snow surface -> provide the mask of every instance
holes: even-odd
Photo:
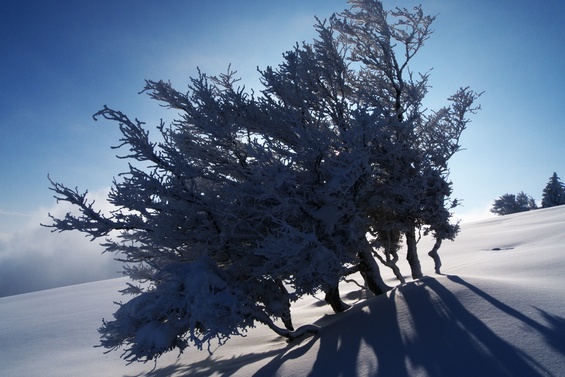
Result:
[[[210,356],[207,352],[190,349],[178,359],[175,351],[159,359],[155,368],[153,363],[127,365],[119,358],[120,352],[103,353],[103,349],[92,347],[99,342],[97,330],[103,317],[109,319],[116,308],[112,303],[121,297],[117,291],[125,286],[126,279],[114,279],[0,298],[0,376],[229,376],[538,376],[565,376],[565,205],[501,217],[463,225],[461,233],[455,242],[445,242],[441,250],[444,275],[434,275],[432,261],[425,254],[431,247],[430,240],[422,240],[419,245],[424,273],[431,274],[421,280],[397,287],[385,296],[367,298],[360,286],[352,282],[340,286],[344,298],[355,305],[350,311],[336,315],[318,298],[306,298],[292,306],[296,325],[314,322],[322,327],[319,334],[288,343],[265,327],[254,328],[245,338],[234,338]],[[396,285],[392,272],[381,267],[389,285]],[[409,267],[401,265],[403,273],[409,274]]]

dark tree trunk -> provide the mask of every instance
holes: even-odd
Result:
[[[335,313],[343,312],[351,307],[351,306],[343,302],[340,297],[338,284],[332,287],[325,291],[325,301],[331,306]]]
[[[372,254],[370,245],[367,244],[362,246],[360,251],[358,252],[359,262],[359,270],[366,284],[369,289],[373,294],[378,295],[382,294],[392,289],[392,288],[386,285],[383,280],[381,276],[379,268]]]
[[[407,246],[407,257],[406,257],[411,269],[413,279],[418,279],[423,277],[420,263],[417,252],[417,245],[415,233],[415,228],[411,228],[410,230],[405,233]]]
[[[281,280],[277,278],[276,282],[283,296],[282,301],[283,308],[282,315],[281,319],[287,330],[294,331],[294,327],[292,323],[292,318],[290,310],[290,305],[291,307],[288,291]]]
[[[402,285],[406,282],[397,264],[398,260],[398,256],[397,252],[400,247],[400,243],[401,235],[400,231],[394,230],[389,230],[380,232],[384,237],[384,247],[385,259],[380,258],[377,253],[375,253],[381,262],[386,266],[392,269],[393,273]]]
[[[375,255],[383,265],[390,268],[393,272],[395,276],[400,282],[402,284],[407,283],[403,276],[398,266],[397,267],[398,256],[395,251],[391,252],[385,250],[385,259],[376,252]]]
[[[441,246],[442,242],[442,239],[438,238],[435,243],[431,251],[428,252],[428,254],[434,261],[434,265],[435,271],[437,274],[441,274],[440,267],[441,269],[441,260],[438,251]]]
[[[314,334],[318,332],[319,328],[313,325],[306,325],[302,326],[295,330],[284,329],[277,326],[269,316],[260,308],[254,307],[256,308],[251,307],[246,310],[245,314],[249,314],[256,320],[268,326],[272,330],[279,335],[289,339],[289,340],[293,340],[303,336],[307,334]]]

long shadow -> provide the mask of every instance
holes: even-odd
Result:
[[[367,302],[357,305],[352,311],[341,314],[342,319],[322,328],[318,334],[312,339],[319,344],[318,352],[311,370],[303,374],[293,374],[297,376],[337,376],[378,375],[386,376],[405,377],[409,376],[402,351],[395,353],[390,350],[401,350],[403,345],[395,303],[395,293],[393,290],[389,298],[382,296],[370,301],[376,300],[383,305],[376,305],[370,306]],[[272,376],[277,375],[286,360],[280,359],[274,359],[255,373],[255,377]],[[376,356],[383,355],[387,357],[378,357],[378,365],[372,360],[360,360],[357,355],[366,353],[368,347]],[[359,332],[359,324],[375,324],[366,328]]]
[[[412,364],[417,368],[426,370],[427,375],[435,376],[552,376],[550,372],[546,370],[528,355],[514,347],[495,333],[478,317],[464,307],[456,296],[436,279],[426,277],[421,284],[415,284],[416,289],[406,289],[402,292],[412,316],[414,329],[418,338],[406,344],[406,352]],[[531,325],[535,322],[458,277],[448,276],[448,279],[464,286],[488,302],[510,315]],[[440,307],[431,296],[432,291],[439,299]]]
[[[170,364],[160,367],[158,366],[149,372],[144,372],[133,375],[126,375],[122,377],[168,377],[173,375],[197,377],[207,377],[213,374],[219,376],[235,376],[241,368],[247,365],[266,359],[273,358],[282,364],[287,360],[301,357],[309,350],[314,341],[311,336],[299,339],[289,343],[285,348],[278,348],[268,351],[260,353],[252,353],[226,358],[211,356],[203,360],[188,364],[182,362],[182,355],[175,364]]]
[[[311,352],[317,352],[312,367],[299,368],[290,373],[297,376],[351,376],[404,377],[423,375],[435,377],[540,376],[560,376],[562,371],[548,370],[530,356],[499,336],[476,313],[482,313],[475,308],[467,309],[455,294],[434,278],[427,277],[421,280],[398,287],[387,296],[380,296],[356,305],[353,309],[336,317],[337,321],[319,322],[322,327],[318,335],[293,342],[283,349],[279,348],[261,353],[254,353],[226,359],[212,357],[189,365],[179,363],[154,370],[145,376],[160,377],[173,375],[192,376],[207,376],[213,374],[221,376],[241,375],[243,366],[256,362],[265,364],[253,375],[258,377],[288,374],[288,367],[302,367],[301,358],[312,362]],[[543,336],[548,347],[553,349],[565,359],[565,319],[537,308],[545,324],[540,323],[511,307],[457,276],[445,276],[448,280],[465,288],[457,294],[475,295],[481,299],[476,303],[483,308],[495,307],[509,322],[518,323],[516,331],[522,331],[524,326]]]
[[[387,305],[378,306],[378,313],[370,305],[363,305],[350,319],[336,324],[341,327],[340,331],[323,331],[319,334],[320,343],[317,357],[309,376],[357,376],[362,369],[362,374],[371,375],[378,371],[384,375],[402,377],[409,376],[402,355],[391,355],[389,349],[402,349],[402,338],[396,317],[395,294],[393,290],[389,300],[382,300],[386,297],[380,298],[383,302],[387,301]],[[374,355],[387,354],[387,357],[378,359],[378,365],[372,360],[360,360],[358,356],[360,352],[365,355],[367,346]],[[376,325],[366,329],[360,334],[358,330],[359,323],[372,324]],[[379,321],[388,324],[388,326],[380,326]],[[348,331],[348,323],[353,327],[352,331]]]
[[[561,376],[561,371],[549,370],[531,357],[498,335],[476,314],[465,307],[456,296],[439,281],[433,278],[425,279],[399,287],[392,291],[389,297],[378,297],[354,308],[355,312],[332,325],[323,328],[313,340],[319,343],[315,362],[308,376],[392,376],[403,377],[422,375],[438,377],[513,376]],[[550,326],[546,326],[528,317],[457,276],[447,276],[448,280],[466,287],[462,294],[474,294],[481,298],[477,304],[495,307],[503,312],[509,320],[517,320],[544,336],[547,344],[561,353],[565,353],[565,319],[540,311]],[[281,372],[281,368],[286,359],[273,359],[254,376],[271,376]],[[366,328],[359,332],[359,323],[365,324]],[[368,360],[361,359],[359,355],[371,355]]]
[[[547,344],[561,354],[565,355],[565,318],[553,315],[541,309],[534,307],[550,325],[550,327],[545,326],[495,298],[489,295],[485,292],[463,280],[460,276],[445,275],[450,280],[464,286],[488,302],[495,307],[525,324],[538,332],[545,337]]]
[[[535,307],[536,310],[541,313],[545,320],[549,323],[550,327],[543,327],[539,329],[540,333],[545,337],[546,343],[552,347],[555,350],[565,355],[565,318],[553,315],[539,308]]]

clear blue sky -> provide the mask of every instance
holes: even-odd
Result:
[[[204,72],[215,74],[224,71],[230,62],[248,87],[258,87],[256,68],[279,64],[282,53],[299,41],[313,38],[314,15],[324,18],[347,7],[343,0],[242,1],[161,1],[136,0],[62,1],[4,0],[0,5],[0,242],[9,237],[38,213],[53,207],[54,200],[48,188],[47,173],[55,180],[80,189],[101,190],[109,186],[113,177],[125,170],[125,163],[116,159],[109,145],[116,145],[119,136],[115,125],[101,121],[95,123],[90,116],[105,104],[145,121],[152,127],[162,117],[169,121],[174,113],[167,112],[144,95],[138,95],[146,79],[170,79],[181,91],[199,66]],[[483,0],[469,1],[431,0],[423,2],[424,12],[438,15],[432,36],[412,66],[412,70],[423,72],[433,68],[430,82],[429,107],[437,108],[446,103],[445,99],[460,86],[470,86],[477,91],[486,91],[480,100],[483,110],[476,115],[462,139],[465,150],[454,157],[451,168],[456,197],[463,199],[464,206],[456,210],[457,217],[469,220],[486,215],[493,200],[503,194],[524,191],[540,202],[542,190],[554,171],[565,179],[565,122],[562,116],[565,82],[565,2],[561,0]],[[420,2],[385,0],[385,8],[416,5]]]

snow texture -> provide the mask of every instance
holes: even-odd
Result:
[[[289,343],[262,325],[250,330],[246,336],[231,339],[211,356],[206,350],[188,349],[178,358],[174,352],[161,356],[156,366],[151,362],[125,365],[118,352],[104,354],[102,348],[93,348],[99,341],[97,331],[101,318],[109,318],[115,309],[112,301],[121,299],[117,291],[126,285],[127,279],[121,278],[0,298],[0,374],[5,377],[37,376],[274,376],[565,376],[565,254],[562,246],[565,242],[565,206],[557,206],[462,225],[461,233],[455,241],[442,245],[443,275],[434,275],[396,287],[385,295],[371,298],[357,282],[340,285],[342,296],[354,308],[335,315],[321,298],[306,297],[293,304],[292,308],[296,324],[313,323],[321,327],[319,333]],[[424,273],[433,272],[433,260],[426,258],[421,261]],[[431,249],[434,240],[424,238],[418,247]],[[389,285],[397,284],[389,269],[383,272]]]

